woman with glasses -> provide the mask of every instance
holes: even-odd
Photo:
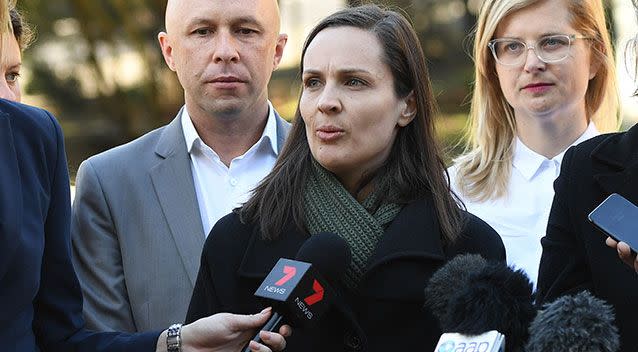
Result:
[[[612,50],[601,0],[554,0],[550,1],[510,0],[488,0],[483,3],[479,16],[474,47],[475,68],[475,84],[471,107],[468,150],[456,160],[450,171],[451,185],[470,211],[483,219],[499,232],[506,247],[508,263],[522,269],[536,282],[541,252],[540,238],[544,236],[553,195],[552,183],[558,175],[564,150],[604,131],[615,130],[618,124],[618,103]]]
[[[555,196],[548,221],[547,234],[542,240],[543,252],[540,265],[537,298],[539,304],[552,301],[560,296],[586,290],[612,304],[616,316],[615,323],[619,330],[621,343],[620,352],[638,352],[638,280],[638,266],[634,267],[638,263],[626,244],[619,244],[609,239],[588,220],[588,214],[612,193],[618,193],[638,206],[638,124],[625,132],[599,136],[570,149],[565,155],[560,175],[555,183]],[[636,38],[628,50],[632,55],[636,53]],[[625,223],[632,224],[637,219],[624,219]],[[638,6],[638,1],[634,0],[634,6]],[[638,227],[635,232],[638,237]]]

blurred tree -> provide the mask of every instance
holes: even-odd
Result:
[[[38,39],[25,54],[25,60],[31,69],[31,79],[26,88],[26,93],[42,98],[43,105],[56,112],[63,121],[67,140],[72,167],[85,157],[117,144],[130,140],[172,118],[182,103],[182,94],[175,76],[164,64],[156,37],[163,24],[165,0],[24,0],[19,4],[26,16],[27,20],[37,28]]]
[[[66,135],[71,171],[75,170],[80,161],[93,154],[132,139],[170,120],[183,102],[183,94],[175,75],[164,64],[156,37],[163,25],[166,0],[20,0],[19,4],[29,22],[35,25],[39,38],[25,54],[25,66],[31,70],[25,85],[27,95],[36,103],[53,111],[61,118]],[[444,114],[456,114],[454,126],[460,125],[458,117],[466,114],[472,83],[472,62],[468,54],[471,42],[469,38],[476,20],[476,9],[482,0],[380,0],[374,2],[392,6],[405,12],[415,26],[426,54],[437,99]],[[298,95],[298,77],[296,69],[276,70],[271,83],[271,100],[291,118]],[[454,127],[447,138],[450,142],[458,136],[458,127]],[[366,0],[350,0],[343,2],[352,5],[370,2]]]

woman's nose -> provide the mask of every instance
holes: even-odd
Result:
[[[341,112],[342,106],[340,100],[337,93],[336,93],[334,88],[331,88],[328,84],[321,94],[318,103],[318,109],[325,114],[332,114]]]

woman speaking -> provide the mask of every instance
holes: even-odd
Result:
[[[352,259],[345,271],[342,293],[351,314],[342,315],[330,310],[314,329],[297,328],[286,344],[289,351],[394,350],[433,350],[440,333],[436,320],[423,306],[423,289],[432,273],[458,253],[478,253],[489,259],[504,261],[504,247],[498,235],[484,222],[460,209],[451,193],[434,131],[435,104],[422,50],[415,32],[407,20],[396,12],[370,5],[342,10],[324,19],[310,33],[303,48],[301,65],[302,91],[293,126],[285,146],[273,170],[245,205],[220,220],[212,230],[204,247],[200,270],[187,316],[187,322],[218,311],[248,312],[262,306],[252,294],[280,257],[293,258],[306,239],[321,232],[332,232],[340,235],[350,248]]]

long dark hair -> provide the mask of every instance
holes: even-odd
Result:
[[[303,47],[300,72],[303,72],[303,59],[309,45],[318,33],[327,28],[349,26],[369,31],[375,35],[383,47],[382,61],[391,69],[396,96],[403,98],[414,91],[416,103],[416,115],[412,122],[398,131],[387,161],[375,174],[384,176],[374,178],[375,187],[391,192],[383,192],[381,201],[405,204],[418,199],[431,198],[436,209],[444,243],[450,243],[457,238],[462,224],[460,211],[450,189],[445,165],[440,155],[433,120],[436,114],[436,107],[422,49],[415,31],[406,18],[397,12],[374,5],[366,5],[342,10],[324,19],[311,31]],[[277,239],[287,222],[292,221],[301,229],[305,229],[303,207],[305,185],[312,168],[312,158],[305,131],[305,125],[298,106],[293,125],[284,147],[271,173],[260,183],[247,203],[238,210],[243,223],[257,223],[264,239]]]

